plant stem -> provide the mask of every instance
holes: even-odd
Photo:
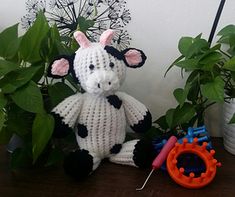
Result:
[[[211,45],[211,43],[212,42],[217,26],[222,12],[225,2],[225,0],[221,0],[220,4],[215,17],[212,28],[210,34],[208,41]]]
[[[233,57],[220,49],[219,50],[220,52],[229,58],[231,58]]]

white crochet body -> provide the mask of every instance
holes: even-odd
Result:
[[[82,149],[88,150],[91,154],[95,155],[100,158],[110,157],[110,151],[112,147],[116,144],[123,144],[125,138],[126,132],[126,126],[127,122],[130,126],[137,124],[140,119],[143,119],[147,112],[147,110],[145,106],[134,98],[123,92],[116,92],[115,94],[122,100],[122,104],[119,110],[113,106],[108,102],[107,98],[103,96],[99,96],[87,93],[82,94],[78,93],[67,98],[54,108],[53,112],[63,117],[62,121],[74,129],[79,147]],[[80,137],[77,133],[77,125],[78,123],[86,126],[88,131],[88,135],[84,138]],[[128,147],[127,147],[125,151],[128,151],[128,162],[132,156]],[[134,145],[137,142],[133,142]],[[132,144],[127,146],[133,146]]]
[[[143,53],[139,50],[131,48],[120,52],[116,49],[110,46],[113,35],[112,30],[107,30],[101,37],[99,43],[91,43],[82,32],[75,33],[75,38],[78,42],[80,46],[73,60],[73,65],[72,69],[77,80],[79,80],[81,87],[87,92],[83,94],[78,93],[67,98],[56,106],[52,111],[60,117],[63,123],[75,130],[77,142],[81,149],[87,150],[93,159],[93,170],[96,169],[103,158],[108,157],[112,162],[129,165],[136,166],[133,157],[133,152],[138,140],[134,140],[124,143],[126,131],[126,125],[131,126],[133,130],[140,132],[146,128],[141,125],[146,125],[146,120],[151,123],[151,116],[144,105],[134,98],[123,92],[118,92],[126,76],[126,66],[133,67],[133,68],[142,66],[146,58]],[[67,60],[62,58],[55,62],[53,73],[56,74],[64,73],[71,63],[67,61],[67,68],[65,62]]]
[[[83,103],[80,114],[77,121],[81,124],[86,125],[88,132],[88,136],[85,138],[81,138],[77,133],[76,135],[78,144],[81,149],[85,149],[92,153],[95,153],[101,158],[107,157],[110,153],[110,149],[116,144],[121,144],[124,142],[125,136],[126,120],[123,105],[119,110],[110,105],[105,97],[96,96],[89,94],[84,93],[83,97]],[[76,126],[75,131],[76,133]]]

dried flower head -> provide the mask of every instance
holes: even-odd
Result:
[[[126,0],[61,0],[51,0],[47,3],[46,0],[28,0],[26,3],[26,9],[28,13],[21,19],[23,28],[28,28],[32,25],[35,20],[37,13],[42,10],[45,14],[49,22],[55,22],[62,36],[70,35],[78,28],[79,24],[79,18],[83,17],[86,20],[92,20],[94,23],[94,25],[88,28],[87,32],[86,32],[88,36],[92,41],[96,41],[103,31],[109,28],[116,30],[117,34],[114,43],[121,49],[127,48],[130,42],[130,37],[124,29],[131,19],[129,9],[126,9]]]

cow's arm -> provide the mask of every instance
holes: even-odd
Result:
[[[72,131],[73,131],[75,125],[77,121],[77,119],[80,113],[83,102],[83,99],[82,94],[78,93],[67,98],[56,106],[52,111],[55,121],[55,126],[54,133],[53,135],[58,138],[61,138],[66,136]]]
[[[127,94],[122,92],[118,92],[117,95],[121,100],[122,100],[125,112],[126,117],[129,124],[132,129],[133,130],[140,133],[145,132],[151,128],[152,122],[152,118],[150,113],[146,106],[134,98]]]

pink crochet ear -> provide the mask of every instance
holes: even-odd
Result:
[[[88,48],[90,45],[90,41],[89,41],[84,33],[80,31],[76,31],[75,33],[74,31],[74,37],[78,43],[82,48]]]
[[[52,75],[63,76],[67,75],[69,71],[69,64],[68,60],[67,60],[63,58],[60,59],[55,61],[54,62],[51,67],[51,73]]]
[[[124,54],[126,62],[127,62],[128,66],[133,67],[135,67],[140,64],[144,61],[142,55],[143,54],[139,51],[135,49],[131,49],[129,50]]]
[[[104,31],[100,37],[100,44],[104,45],[102,46],[110,45],[115,33],[115,31],[111,29],[107,29],[109,30]]]

